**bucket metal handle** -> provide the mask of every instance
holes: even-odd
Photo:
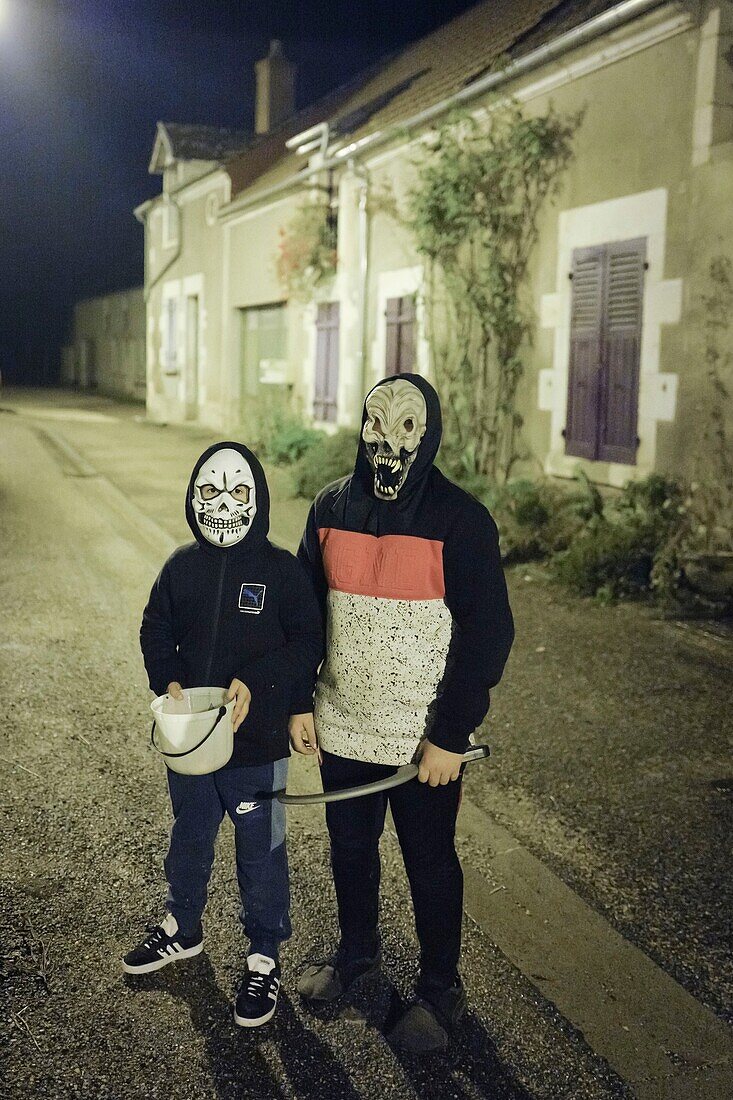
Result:
[[[200,748],[208,739],[213,733],[219,723],[226,713],[227,707],[223,704],[219,709],[218,715],[211,729],[203,738],[200,742],[189,749],[182,752],[165,752],[156,744],[154,736],[156,724],[156,719],[153,720],[151,731],[151,744],[156,751],[164,757],[179,758],[186,756]]]

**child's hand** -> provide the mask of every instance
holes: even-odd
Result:
[[[232,722],[233,730],[236,732],[246,717],[249,711],[251,699],[251,691],[240,679],[233,679],[227,692],[226,700],[236,699],[235,705],[232,714]]]
[[[454,753],[432,744],[428,739],[422,742],[420,755],[417,762],[419,766],[418,778],[421,783],[427,782],[432,787],[446,784],[459,778],[463,755]]]
[[[307,755],[317,754],[319,765],[322,764],[322,756],[314,726],[314,718],[312,713],[291,715],[289,722],[289,734],[292,745],[296,752]]]
[[[172,682],[168,684],[167,692],[173,699],[180,700],[184,699],[182,685],[178,682]]]

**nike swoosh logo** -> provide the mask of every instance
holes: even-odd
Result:
[[[236,813],[241,815],[252,811],[256,809],[260,805],[256,802],[241,802],[236,808]]]

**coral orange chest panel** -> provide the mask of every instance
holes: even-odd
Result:
[[[319,536],[326,579],[330,589],[360,595],[399,600],[431,600],[444,598],[445,588],[443,569],[442,541],[403,535],[384,535],[380,537],[332,528],[320,528]]]

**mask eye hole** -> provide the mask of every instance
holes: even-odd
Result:
[[[407,418],[404,423],[404,427],[407,432],[410,433],[414,430],[414,422],[412,418]]]
[[[250,486],[245,484],[240,484],[233,490],[231,494],[236,500],[245,504],[249,502],[250,496]]]
[[[202,500],[211,500],[219,495],[220,491],[210,484],[202,485],[199,490]]]

